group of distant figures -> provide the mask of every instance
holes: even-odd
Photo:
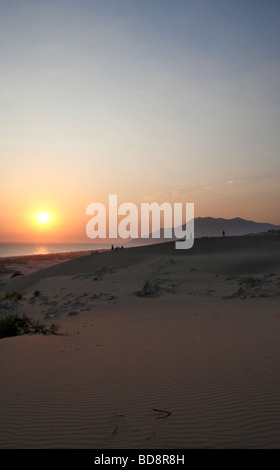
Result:
[[[113,243],[111,246],[111,251],[123,250],[123,246],[117,247],[119,246],[114,247]],[[98,250],[94,251],[91,251],[91,255],[96,254],[98,254]],[[225,236],[225,232],[223,229],[222,234],[224,236]]]
[[[111,250],[112,251],[116,251],[120,249],[122,250],[123,248],[123,246],[117,247],[119,246],[114,247],[114,246],[112,243]]]
[[[118,248],[118,246],[114,247],[113,243],[112,245],[111,247],[111,251],[123,250],[123,246],[119,246]],[[100,252],[97,250],[95,251],[91,251],[90,255],[91,254],[92,255],[98,254]]]

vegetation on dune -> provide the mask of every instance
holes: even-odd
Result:
[[[14,292],[10,293],[7,292],[3,298],[3,300],[9,300],[9,299],[17,301],[23,299],[23,294],[21,292],[17,291],[12,291]]]
[[[42,293],[38,290],[35,290],[33,294],[30,298],[31,301],[36,300],[36,298],[38,298],[41,294]]]
[[[55,335],[62,334],[57,332],[60,326],[56,324],[52,324],[48,327],[39,321],[34,321],[24,315],[20,316],[17,314],[10,314],[3,316],[0,320],[0,339],[7,337],[17,336],[25,334],[31,335],[32,334],[40,334],[48,335],[50,334]]]
[[[18,270],[14,272],[13,273],[10,277],[12,279],[15,277],[23,275],[24,274],[20,271]]]
[[[14,291],[12,292],[7,292],[1,300],[3,301],[8,300],[15,300],[13,301],[23,300],[24,298],[22,292],[18,291]],[[32,296],[31,295],[31,299],[33,299],[40,296],[41,294],[42,293],[38,290],[35,290]]]

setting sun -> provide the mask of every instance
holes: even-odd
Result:
[[[48,224],[51,220],[51,216],[49,212],[48,212],[43,211],[36,214],[36,219],[38,223],[43,224]]]

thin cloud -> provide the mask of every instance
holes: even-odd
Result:
[[[234,186],[270,180],[273,179],[279,180],[280,172],[276,172],[274,173],[270,173],[263,175],[257,175],[249,177],[232,179],[208,185],[200,185],[179,189],[173,189],[168,192],[164,192],[152,194],[144,197],[143,200],[152,202],[153,201],[160,201],[173,199],[180,198],[184,197],[185,198],[199,193],[200,194],[225,188],[230,186]]]

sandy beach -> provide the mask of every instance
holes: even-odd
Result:
[[[0,316],[10,313],[25,314],[46,324],[60,324],[59,335],[26,335],[0,339],[0,448],[178,449],[199,448],[280,448],[280,379],[279,368],[280,352],[279,339],[280,317],[280,232],[270,232],[257,235],[197,239],[192,250],[176,250],[173,242],[94,254],[78,254],[72,259],[32,259],[32,269],[10,280],[11,260],[2,261],[0,292],[2,300],[6,293],[21,292],[23,296],[21,300],[5,299],[1,301]],[[26,260],[20,259],[20,264],[26,267]]]

